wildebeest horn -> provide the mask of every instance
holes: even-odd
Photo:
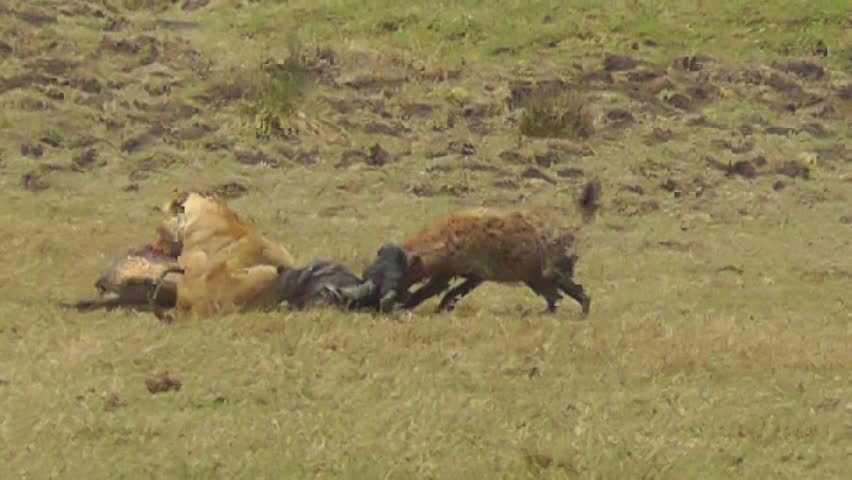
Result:
[[[350,301],[359,301],[372,295],[375,293],[376,287],[375,283],[371,280],[368,280],[359,285],[343,287],[339,288],[339,293]]]

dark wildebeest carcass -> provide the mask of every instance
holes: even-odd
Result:
[[[278,299],[280,303],[286,303],[300,311],[321,304],[328,305],[344,309],[356,309],[367,306],[369,301],[351,302],[339,293],[339,288],[354,287],[362,283],[361,279],[344,266],[327,260],[315,260],[303,268],[278,267],[279,276],[277,286]]]

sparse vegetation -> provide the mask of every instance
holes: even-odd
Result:
[[[299,133],[290,126],[289,117],[294,113],[300,102],[317,80],[315,75],[309,68],[302,44],[291,35],[287,57],[281,62],[270,61],[261,66],[260,79],[248,93],[244,103],[244,113],[254,120],[259,137],[267,138],[271,135],[293,136]]]
[[[519,127],[522,134],[532,137],[582,139],[588,138],[594,131],[593,119],[587,110],[585,100],[578,94],[564,93],[553,96],[545,95],[536,95],[528,104],[521,117]]]
[[[848,161],[852,88],[848,2],[837,0],[698,1],[454,1],[439,5],[383,0],[131,1],[5,0],[0,7],[0,421],[0,478],[570,478],[839,479],[848,477],[852,349],[849,306],[852,170]],[[54,304],[94,295],[93,284],[112,257],[149,240],[160,214],[152,210],[179,187],[231,192],[229,203],[293,253],[301,266],[318,257],[333,260],[359,273],[385,241],[399,241],[451,208],[477,206],[541,208],[573,220],[576,189],[591,177],[603,181],[600,218],[582,231],[577,275],[595,302],[587,321],[569,307],[552,318],[528,289],[485,284],[448,315],[432,315],[436,302],[427,302],[410,317],[343,313],[330,309],[255,313],[162,325],[151,315],[123,311],[75,313]],[[580,96],[531,95],[537,85],[554,85]],[[579,136],[586,117],[578,112],[594,113],[594,134]]]

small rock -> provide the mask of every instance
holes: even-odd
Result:
[[[841,224],[848,225],[852,224],[852,214],[848,215],[847,215],[840,217],[839,221]]]
[[[123,187],[122,186],[122,191],[127,192],[138,192],[139,190],[139,185],[136,183],[131,183],[127,185]]]

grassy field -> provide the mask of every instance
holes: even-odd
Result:
[[[0,5],[0,304],[0,478],[500,478],[841,479],[852,469],[852,171],[852,13],[846,1],[645,1],[522,1],[392,2],[388,0],[179,0],[9,1]],[[566,223],[578,221],[570,205],[583,182],[593,178],[603,182],[603,207],[597,220],[582,231],[576,278],[594,298],[587,320],[569,300],[552,316],[543,314],[544,302],[525,288],[486,284],[461,301],[454,313],[435,315],[433,300],[409,315],[346,314],[326,309],[256,313],[162,325],[153,315],[124,311],[77,314],[54,305],[95,293],[93,282],[113,257],[152,238],[157,206],[176,189],[217,187],[235,208],[288,247],[302,264],[319,257],[339,260],[359,273],[383,242],[401,240],[431,218],[462,206],[526,206],[564,210]],[[181,389],[151,395],[145,381],[166,371],[181,381]]]

